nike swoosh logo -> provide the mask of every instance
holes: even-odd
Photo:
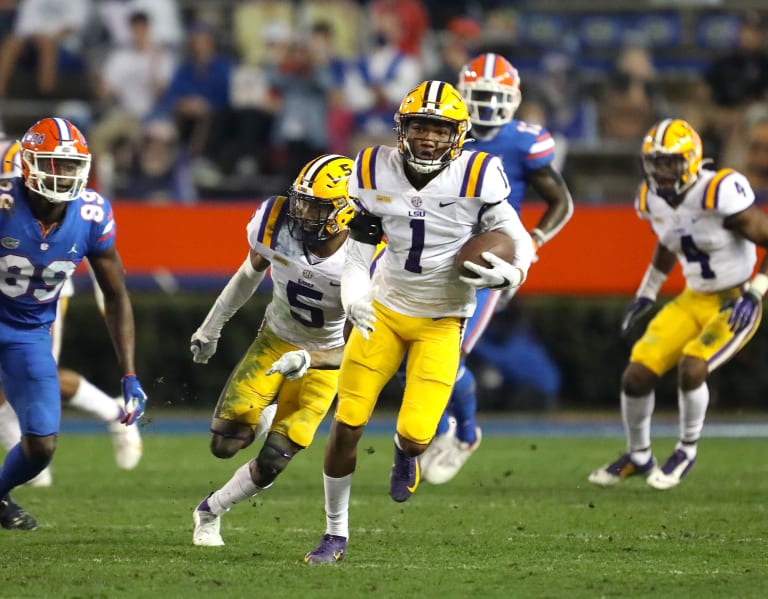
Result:
[[[442,207],[446,207],[456,203],[455,201],[451,201],[453,202],[449,202],[443,203],[444,202],[439,202],[439,206]]]
[[[337,552],[333,552],[333,554],[334,560],[338,561],[342,556],[345,553],[343,552],[345,551],[341,550]]]
[[[416,461],[416,467],[415,480],[413,486],[407,486],[408,490],[411,494],[415,492],[420,482],[420,465],[418,459]]]

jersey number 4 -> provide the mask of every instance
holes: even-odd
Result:
[[[698,262],[701,267],[701,275],[703,279],[712,279],[716,277],[715,272],[711,269],[709,261],[709,254],[708,254],[696,246],[691,235],[686,235],[681,237],[681,248],[688,262]]]

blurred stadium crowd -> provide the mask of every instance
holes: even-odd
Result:
[[[521,72],[524,100],[517,118],[546,126],[558,140],[558,162],[578,202],[629,202],[640,175],[638,157],[641,135],[662,116],[682,116],[704,135],[705,153],[717,163],[743,170],[763,202],[768,198],[768,57],[765,21],[768,11],[762,2],[623,0],[553,0],[543,5],[532,1],[363,0],[67,0],[0,0],[0,122],[9,136],[17,136],[39,117],[56,114],[73,120],[88,137],[95,160],[93,185],[113,199],[190,203],[203,200],[256,198],[285,190],[297,168],[318,153],[337,152],[353,156],[357,149],[371,143],[394,143],[392,114],[408,90],[428,77],[455,82],[459,68],[477,52],[494,51],[506,56]]]

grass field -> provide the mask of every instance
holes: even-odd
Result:
[[[624,443],[619,439],[485,437],[482,448],[453,482],[437,487],[424,483],[407,504],[396,504],[387,496],[392,436],[365,435],[352,490],[351,537],[346,561],[334,566],[305,566],[301,556],[316,544],[324,530],[321,465],[324,434],[306,453],[299,455],[274,488],[250,502],[237,506],[223,518],[224,548],[202,548],[191,545],[191,510],[202,497],[228,479],[233,470],[253,454],[222,461],[208,455],[206,436],[145,434],[145,458],[135,472],[116,471],[107,435],[64,435],[54,462],[55,485],[48,489],[20,488],[13,497],[37,517],[40,527],[36,532],[0,531],[0,594],[1,598],[223,597],[310,598],[335,597],[499,597],[574,598],[765,597],[768,587],[768,486],[765,439],[708,439],[701,444],[699,461],[683,485],[664,493],[633,479],[609,490],[586,484],[586,474],[617,454]],[[656,441],[657,457],[664,459],[673,446],[672,438]]]

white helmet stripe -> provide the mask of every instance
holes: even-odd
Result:
[[[435,104],[439,103],[442,92],[444,86],[444,82],[440,81],[430,81],[428,86],[426,90],[425,99],[425,105],[430,103]]]
[[[654,146],[663,146],[664,137],[673,119],[664,119],[658,125],[654,139]]]
[[[65,120],[61,118],[54,118],[53,119],[58,129],[59,133],[59,141],[74,141],[72,136]]]
[[[302,176],[302,180],[311,186],[315,178],[320,170],[333,161],[339,158],[344,158],[343,156],[336,154],[332,154],[319,157],[312,162],[307,170]]]
[[[494,79],[494,75],[496,67],[497,59],[497,55],[493,53],[487,53],[484,65],[484,71],[481,77],[488,79]]]

